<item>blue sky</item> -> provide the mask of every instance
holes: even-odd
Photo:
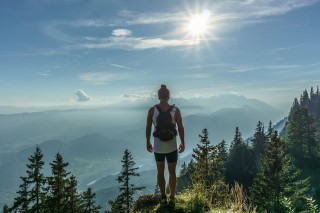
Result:
[[[171,90],[174,97],[212,96],[227,93],[238,94],[264,101],[278,107],[288,107],[292,102],[293,98],[299,96],[304,89],[319,85],[320,63],[320,2],[316,0],[273,0],[197,1],[163,0],[159,1],[137,0],[0,0],[0,105],[23,106],[78,105],[84,104],[93,106],[112,103],[126,99],[145,98],[153,94],[161,83],[166,83]],[[195,26],[203,27],[202,31],[196,32],[188,26],[195,17],[206,17]]]

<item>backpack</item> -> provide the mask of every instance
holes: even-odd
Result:
[[[177,135],[177,131],[175,127],[175,125],[172,121],[171,111],[172,111],[175,106],[174,105],[169,107],[170,108],[166,111],[162,111],[162,110],[159,105],[155,105],[155,106],[159,112],[159,114],[156,120],[156,125],[155,130],[153,134],[153,136],[158,138],[162,141],[167,141],[171,140]]]

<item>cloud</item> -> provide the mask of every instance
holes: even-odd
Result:
[[[117,30],[113,30],[112,35],[115,36],[120,37],[131,36],[132,32],[132,31],[125,29],[115,29]]]
[[[48,70],[40,72],[38,72],[37,75],[42,76],[50,76],[51,74],[52,73]]]
[[[93,84],[100,85],[102,85],[112,81],[118,80],[122,80],[129,79],[132,77],[130,74],[126,73],[117,73],[99,72],[86,72],[88,73],[84,73],[79,76],[80,80]]]
[[[151,99],[157,97],[156,93],[152,94],[154,93],[130,93],[124,94],[119,97],[126,99],[127,100],[135,101],[138,100],[144,100]]]
[[[76,93],[76,94],[78,97],[78,101],[82,102],[83,101],[90,101],[91,99],[91,97],[86,94],[83,90],[79,89],[78,89]]]
[[[222,34],[231,32],[253,24],[264,22],[275,16],[281,15],[303,7],[309,6],[319,1],[317,0],[260,0],[228,1],[222,0],[216,1],[208,2],[206,10],[211,11],[210,24],[215,28],[209,31],[212,33],[201,40],[186,37],[187,32],[184,27],[193,11],[183,10],[175,10],[163,12],[140,12],[125,10],[119,11],[118,16],[111,19],[95,19],[68,21],[60,21],[49,23],[44,26],[46,33],[50,36],[67,44],[67,49],[74,49],[78,48],[91,49],[113,49],[136,50],[155,49],[175,47],[188,47],[197,45],[201,42],[223,38]],[[88,27],[119,28],[113,30],[109,36],[105,37],[98,37],[94,34],[78,35],[72,35],[65,30],[71,27],[83,28]],[[133,36],[134,32],[124,28],[127,26],[138,26],[140,25],[148,25],[148,36]],[[157,27],[161,25],[161,32]],[[281,51],[282,49],[274,51]]]
[[[158,48],[175,47],[192,46],[199,43],[199,40],[177,39],[150,38],[152,39],[137,37],[114,37],[112,38],[102,39],[98,39],[94,42],[89,43],[85,43],[77,45],[76,48],[100,49],[111,48],[130,50],[140,50]]]

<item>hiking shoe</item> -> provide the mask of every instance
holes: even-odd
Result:
[[[170,197],[168,204],[168,206],[174,208],[175,206],[175,198]]]
[[[160,202],[160,206],[164,206],[168,205],[167,197],[164,195],[162,195]]]

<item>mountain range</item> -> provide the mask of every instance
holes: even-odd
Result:
[[[37,112],[30,112],[0,115],[0,170],[6,172],[1,172],[0,179],[0,198],[12,200],[14,193],[18,188],[20,181],[19,177],[25,175],[27,160],[35,150],[35,146],[39,145],[43,151],[45,164],[44,175],[50,175],[49,165],[58,151],[68,163],[69,161],[69,171],[76,176],[79,184],[79,190],[83,190],[90,185],[98,192],[97,198],[101,203],[105,202],[106,193],[115,194],[116,185],[115,176],[121,169],[121,160],[123,152],[126,148],[133,154],[134,160],[139,167],[147,192],[155,189],[155,162],[153,156],[145,150],[145,128],[146,114],[149,107],[156,103],[156,99],[150,99],[131,102],[127,101],[118,105],[89,109],[52,110]],[[274,123],[286,116],[283,112],[263,102],[235,95],[222,95],[217,97],[205,98],[181,99],[173,99],[171,102],[176,104],[182,111],[186,142],[186,151],[180,158],[186,157],[186,161],[190,160],[190,153],[199,141],[199,135],[204,127],[208,129],[210,141],[215,145],[225,139],[229,144],[233,138],[235,127],[239,126],[244,138],[249,137],[254,133],[256,125],[259,120],[267,124],[270,120]],[[136,183],[141,184],[142,177]]]

